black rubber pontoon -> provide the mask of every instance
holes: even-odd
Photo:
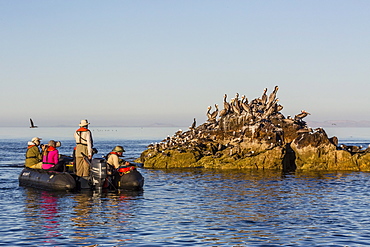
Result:
[[[91,160],[91,161],[85,158],[85,161],[90,164],[92,178],[91,179],[94,189],[102,189],[106,185],[112,189],[133,190],[142,190],[144,183],[144,179],[140,172],[136,168],[134,165],[131,165],[123,167],[116,172],[111,175],[107,175],[107,163],[105,159],[99,158],[95,158]]]
[[[117,183],[117,185],[118,189],[131,190],[141,190],[143,187],[144,183],[144,179],[140,172],[135,168],[128,173],[122,175]]]
[[[27,186],[49,190],[67,191],[76,189],[76,182],[72,175],[67,172],[46,171],[41,169],[24,168],[19,176],[19,185],[23,186]]]

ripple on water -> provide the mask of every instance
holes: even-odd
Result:
[[[367,245],[370,241],[369,194],[368,189],[369,173],[309,173],[279,174],[275,172],[257,171],[212,171],[200,169],[194,170],[152,170],[140,169],[146,180],[144,192],[102,193],[87,192],[75,193],[59,193],[35,190],[18,186],[17,177],[21,168],[7,169],[9,176],[1,175],[0,186],[0,219],[4,227],[0,229],[3,245],[15,246],[38,245],[61,246],[230,246],[264,246],[291,245],[295,246],[334,245],[340,246]]]

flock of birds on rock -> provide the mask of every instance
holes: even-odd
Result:
[[[310,114],[304,110],[293,118],[285,118],[280,112],[284,107],[278,103],[279,99],[275,97],[279,88],[277,85],[273,91],[267,96],[267,88],[264,89],[262,96],[249,102],[246,96],[239,97],[238,93],[228,103],[226,93],[223,98],[224,106],[221,111],[215,103],[215,111],[211,112],[211,107],[209,106],[206,113],[208,118],[206,123],[196,126],[196,119],[194,118],[193,122],[188,131],[178,130],[173,136],[169,136],[159,143],[153,143],[148,146],[149,149],[154,149],[161,152],[170,149],[176,149],[180,151],[185,151],[189,149],[204,149],[204,143],[208,143],[211,141],[217,141],[221,137],[214,133],[219,129],[223,132],[231,132],[228,142],[231,143],[240,142],[246,129],[254,131],[261,127],[261,123],[271,122],[271,118],[275,118],[298,124],[304,128],[306,125],[302,119]],[[264,130],[273,132],[282,126],[269,125],[274,127]],[[227,147],[220,144],[216,149],[219,151]]]
[[[247,130],[252,132],[252,136],[257,131],[271,132],[277,133],[282,131],[282,124],[289,125],[294,125],[298,133],[312,133],[316,131],[323,131],[320,127],[314,130],[308,128],[306,122],[302,120],[311,114],[304,110],[293,117],[287,116],[286,118],[281,112],[283,106],[278,103],[279,99],[276,97],[279,87],[275,86],[274,90],[268,96],[266,87],[260,97],[249,101],[244,94],[239,98],[238,92],[228,103],[226,93],[223,98],[223,109],[219,110],[218,105],[215,103],[215,110],[211,112],[212,107],[208,106],[206,114],[208,118],[206,123],[196,126],[196,119],[194,118],[193,122],[188,131],[179,130],[173,136],[169,136],[159,143],[153,143],[148,146],[149,149],[154,149],[165,154],[164,150],[176,149],[181,152],[185,152],[190,149],[202,150],[204,154],[206,148],[204,143],[215,142],[219,142],[213,153],[226,149],[228,144],[223,145],[219,140],[220,136],[214,132],[220,131],[223,133],[231,133],[231,135],[223,135],[223,138],[230,138],[226,141],[231,144],[243,141],[243,137]],[[277,141],[271,141],[271,146],[282,145],[281,139]]]
[[[301,129],[307,129],[306,123],[302,120],[311,113],[303,110],[293,118],[289,116],[285,118],[281,111],[284,107],[278,103],[280,99],[276,98],[279,87],[275,86],[274,90],[267,96],[267,88],[265,88],[261,96],[261,97],[254,99],[249,102],[247,97],[243,94],[240,99],[238,93],[236,93],[235,97],[230,100],[230,102],[227,101],[227,95],[225,93],[223,103],[224,107],[220,112],[217,104],[215,104],[215,110],[211,112],[212,107],[208,105],[207,116],[207,123],[213,124],[212,128],[220,128],[225,131],[235,129],[235,127],[250,126],[265,122],[271,121],[271,119],[276,119],[292,125],[294,123],[299,125]]]
[[[234,99],[233,97],[228,103],[227,100],[227,94],[224,95],[224,102],[223,100],[224,108],[220,112],[216,103],[215,106],[216,110],[211,113],[211,106],[208,107],[207,115],[209,123],[216,121],[217,116],[221,117],[221,118],[231,114],[235,116],[246,115],[249,119],[254,120],[264,118],[268,118],[272,113],[276,112],[280,112],[284,107],[276,102],[280,101],[276,97],[278,86],[276,86],[272,93],[267,97],[267,88],[265,88],[263,93],[261,97],[253,100],[249,102],[247,97],[243,94],[239,100],[239,95],[237,92]]]

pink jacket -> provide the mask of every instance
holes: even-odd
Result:
[[[53,167],[58,163],[59,159],[59,154],[58,150],[52,147],[50,147],[49,146],[48,151],[46,156],[43,156],[43,160],[42,168],[44,169],[48,169]]]

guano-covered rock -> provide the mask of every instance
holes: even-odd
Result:
[[[279,104],[279,100],[276,96],[279,89],[277,85],[271,93],[267,96],[267,89],[264,89],[262,96],[250,101],[244,95],[239,98],[239,93],[228,102],[226,93],[223,100],[223,109],[219,111],[218,104],[215,105],[215,110],[211,112],[212,106],[208,106],[207,113],[208,121],[196,127],[196,119],[187,131],[180,131],[158,143],[150,144],[137,161],[142,163],[145,168],[188,168],[195,167],[225,169],[271,169],[287,171],[302,170],[339,170],[370,171],[370,150],[359,147],[338,146],[338,139],[334,137],[328,137],[324,129],[320,128],[311,129],[303,119],[311,114],[303,110],[293,117],[285,117],[281,112],[283,106]]]

